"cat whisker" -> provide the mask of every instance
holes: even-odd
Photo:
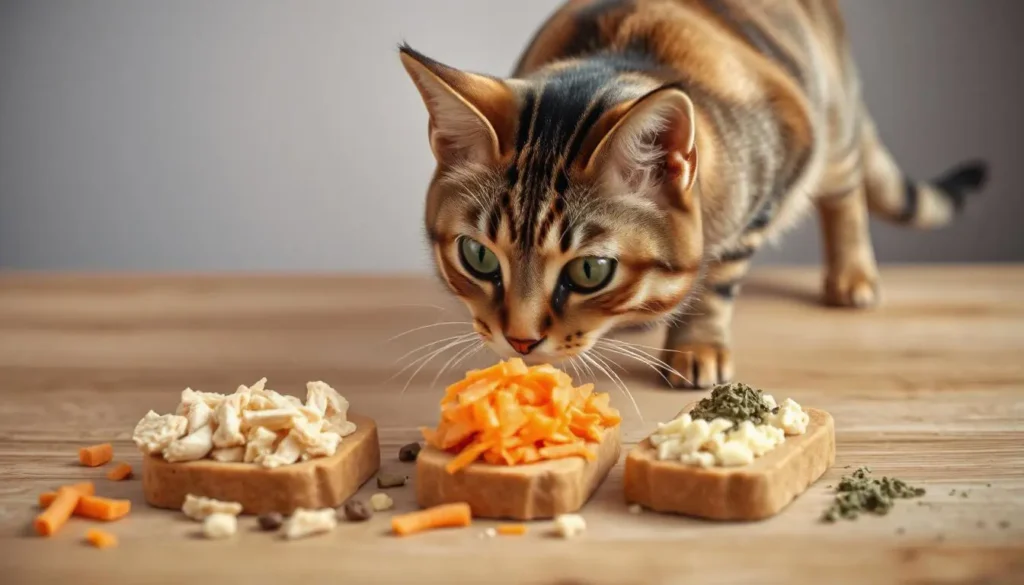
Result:
[[[406,335],[422,330],[434,327],[443,326],[466,325],[472,326],[473,324],[467,321],[449,321],[445,322],[442,322],[425,325],[413,328],[398,334],[388,339],[387,342],[391,342]]]
[[[464,340],[458,340],[451,342],[439,349],[433,351],[425,357],[427,359],[419,358],[423,361],[420,364],[410,377],[400,393],[401,397],[405,392],[412,381],[421,370],[436,357],[441,354],[450,349],[466,343],[471,343],[472,339],[466,339]],[[402,370],[404,371],[415,364],[411,364]]]
[[[589,362],[608,377],[629,399],[633,405],[634,409],[641,421],[644,421],[643,416],[632,394],[618,375],[601,364],[606,362],[596,355],[585,353],[580,355],[583,360]]]
[[[650,368],[662,378],[667,383],[671,383],[663,370],[669,371],[669,373],[678,374],[672,367],[665,367],[642,356],[605,345],[599,348],[617,355],[630,358]],[[595,345],[595,351],[598,349]]]
[[[678,350],[673,350],[665,348],[662,348],[629,342],[624,340],[609,338],[605,338],[598,341],[598,343],[605,342],[637,349],[638,348],[648,349],[656,351],[664,351],[670,353],[688,354],[693,352],[685,352]],[[646,355],[650,355],[645,353]]]
[[[663,360],[638,348],[643,346],[634,347],[626,343],[619,345],[613,345],[608,343],[609,340],[599,340],[595,347],[599,345],[603,348],[609,351],[615,351],[617,350],[623,354],[649,365],[655,365],[659,367],[655,369],[663,369],[668,372],[685,379],[682,375],[669,364]],[[683,354],[692,354],[692,352],[685,352],[674,350],[670,350],[676,353]]]
[[[477,334],[473,332],[471,333],[466,333],[443,338],[439,340],[428,342],[407,352],[395,360],[396,364],[408,357],[418,352],[436,345],[461,338],[468,338]]]
[[[447,369],[457,360],[469,353],[477,350],[484,344],[478,341],[475,345],[472,344],[466,347],[460,348],[439,370],[433,379],[430,384],[430,388],[433,388],[434,386]]]

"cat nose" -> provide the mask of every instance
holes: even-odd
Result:
[[[527,355],[544,340],[544,338],[538,339],[520,339],[506,336],[506,339],[513,348],[519,353],[523,355]]]

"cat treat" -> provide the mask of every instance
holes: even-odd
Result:
[[[609,405],[609,395],[594,392],[591,384],[575,387],[569,375],[549,365],[528,367],[519,359],[515,358],[486,369],[469,372],[464,379],[449,387],[441,403],[441,419],[436,429],[423,429],[426,444],[416,459],[416,489],[419,506],[428,507],[454,502],[465,502],[471,507],[474,518],[542,519],[579,510],[608,474],[620,454],[619,413]]]
[[[315,509],[338,506],[379,470],[379,446],[375,421],[348,413],[349,402],[325,382],[308,382],[306,402],[267,388],[265,378],[250,387],[242,385],[232,395],[184,390],[175,413],[160,415],[151,410],[137,425],[132,437],[143,455],[143,489],[148,504],[164,508],[181,508],[189,496],[237,503],[246,514],[289,513],[298,508]]]
[[[757,520],[775,515],[802,493],[835,462],[834,419],[826,412],[815,409],[804,409],[790,398],[778,405],[773,397],[743,384],[718,385],[709,397],[687,408],[671,422],[660,424],[657,431],[634,448],[627,457],[624,475],[625,500],[659,512],[669,512],[719,520]]]

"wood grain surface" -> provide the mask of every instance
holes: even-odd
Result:
[[[330,535],[289,543],[254,531],[254,520],[245,518],[235,539],[215,542],[197,539],[198,526],[174,512],[146,507],[138,479],[110,483],[103,472],[77,465],[76,448],[94,442],[113,441],[116,458],[138,466],[141,459],[129,440],[133,426],[148,409],[171,411],[184,387],[224,392],[267,375],[270,387],[301,396],[306,380],[324,379],[350,398],[354,409],[378,421],[385,467],[398,466],[398,446],[418,438],[417,426],[434,424],[442,388],[467,368],[492,362],[482,351],[433,381],[452,351],[426,364],[402,392],[415,367],[397,375],[404,354],[421,344],[470,330],[466,323],[439,325],[393,336],[432,323],[466,322],[466,315],[430,279],[310,276],[188,276],[2,275],[0,279],[0,576],[1,583],[302,583],[521,583],[565,584],[759,583],[1024,583],[1024,266],[903,267],[884,270],[884,305],[869,313],[830,309],[818,305],[819,273],[811,270],[766,270],[747,285],[737,307],[735,334],[739,378],[774,394],[831,412],[836,422],[837,462],[811,489],[773,519],[749,524],[707,522],[680,517],[628,513],[622,497],[622,465],[617,466],[584,511],[590,530],[576,541],[553,540],[547,522],[537,522],[524,537],[478,538],[488,524],[398,539],[388,534],[388,512],[362,524],[343,524]],[[51,540],[35,537],[29,529],[38,493],[61,484],[93,478],[101,495],[132,499],[131,517],[104,527],[120,537],[120,548],[99,551],[82,543],[90,522],[75,518]],[[928,488],[922,503],[901,501],[890,515],[828,525],[817,522],[839,477],[862,464]],[[643,365],[621,362],[643,418],[607,379],[597,380],[624,415],[623,438],[627,448],[703,393],[666,390]],[[414,490],[410,486],[390,491],[399,512],[414,510]],[[657,347],[659,331],[621,337]],[[366,484],[362,497],[378,491]]]

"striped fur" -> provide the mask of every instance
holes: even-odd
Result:
[[[559,8],[534,36],[508,79],[459,71],[402,46],[401,59],[424,99],[430,115],[430,142],[439,166],[428,191],[426,222],[441,277],[472,311],[480,333],[500,355],[514,351],[506,339],[543,340],[528,357],[551,361],[585,352],[607,331],[618,326],[667,320],[686,306],[694,316],[672,322],[666,342],[673,384],[702,388],[732,378],[729,327],[734,300],[753,254],[815,206],[819,210],[826,251],[826,299],[832,304],[861,307],[877,301],[877,273],[867,229],[868,209],[894,222],[920,227],[944,226],[986,179],[984,165],[969,164],[930,184],[905,179],[881,141],[860,97],[859,81],[836,0],[573,0]],[[609,285],[584,295],[565,285],[564,266],[581,255],[615,258],[619,264]],[[459,260],[459,238],[468,236],[487,246],[501,261],[500,275],[482,280],[473,276]]]

